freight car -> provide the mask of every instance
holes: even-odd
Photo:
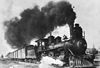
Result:
[[[7,57],[12,60],[23,61],[30,61],[30,62],[35,59],[36,59],[35,51],[34,50],[34,46],[33,45],[30,45],[26,46],[22,48],[16,50],[7,54]]]

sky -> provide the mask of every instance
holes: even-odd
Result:
[[[99,41],[100,37],[100,13],[99,14],[100,10],[100,0],[87,0],[89,1],[85,0],[67,0],[74,6],[74,10],[76,13],[77,17],[75,21],[75,23],[79,23],[81,27],[82,27],[85,32],[86,39],[88,46],[89,47],[93,47],[93,43],[95,46],[95,47],[99,49],[100,47],[100,39]],[[11,48],[9,44],[8,45],[5,39],[4,34],[6,29],[3,24],[5,20],[8,20],[16,16],[19,17],[19,15],[24,9],[31,8],[35,5],[38,4],[36,5],[42,6],[49,2],[50,1],[54,1],[52,0],[0,0],[0,55],[2,54],[6,55],[9,52],[14,50],[12,49]],[[62,36],[65,35],[63,34],[68,35],[68,31],[67,28],[68,30],[67,26],[63,26],[65,27],[58,28],[55,30],[53,32],[54,35],[58,35],[57,34]],[[59,0],[53,0],[56,1],[61,1]]]

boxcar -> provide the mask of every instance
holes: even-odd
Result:
[[[14,51],[7,54],[7,57],[10,59],[22,61],[31,61],[32,62],[35,58],[36,60],[36,57],[34,47],[33,45],[30,45],[26,46],[23,48],[18,49]]]

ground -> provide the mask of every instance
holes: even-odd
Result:
[[[30,63],[18,62],[20,63],[17,62],[4,60],[0,60],[0,68],[38,68],[38,65],[36,64]]]
[[[39,64],[30,63],[22,62],[17,62],[5,60],[1,60],[0,58],[0,68],[39,68]],[[62,67],[48,67],[51,68],[64,68]],[[94,68],[100,68],[100,66],[96,66],[98,67],[91,67]],[[65,68],[70,68],[68,67],[67,67]],[[45,68],[44,66],[43,68]],[[46,68],[47,68],[47,67],[46,66]]]

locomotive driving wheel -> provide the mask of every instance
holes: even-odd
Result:
[[[54,53],[53,52],[49,52],[48,55],[48,56],[53,57],[54,57]]]

